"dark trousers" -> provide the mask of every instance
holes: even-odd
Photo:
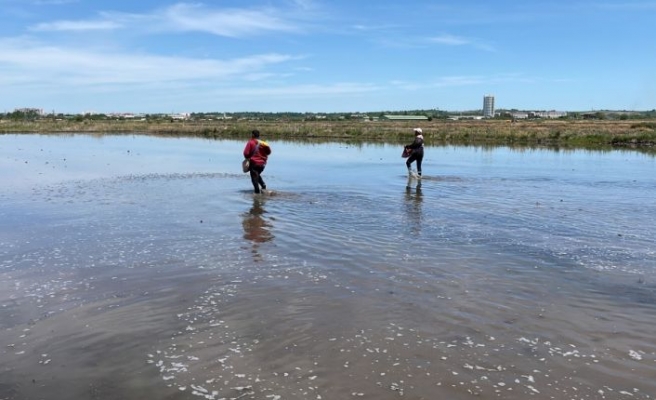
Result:
[[[250,175],[251,179],[254,189],[254,193],[260,193],[260,185],[262,189],[266,189],[266,185],[261,176],[264,170],[265,166],[263,165],[257,165],[251,162],[249,168]]]
[[[411,163],[415,161],[416,161],[417,168],[417,172],[420,176],[422,172],[422,163],[424,154],[423,149],[419,151],[415,150],[407,160],[406,163],[407,168],[410,169],[411,167]]]

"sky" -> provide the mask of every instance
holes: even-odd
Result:
[[[365,112],[431,109],[462,111],[482,109],[484,95],[494,95],[496,109],[578,111],[601,110],[651,110],[656,108],[656,0],[553,0],[549,1],[415,0],[238,0],[210,1],[96,0],[0,0],[0,112],[10,112],[17,108],[40,108],[49,113],[122,112],[147,113],[220,112]]]

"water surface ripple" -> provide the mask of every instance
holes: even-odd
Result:
[[[656,161],[638,153],[427,147],[423,181],[407,180],[397,146],[381,145],[308,144],[272,141],[273,155],[264,175],[271,193],[254,197],[247,176],[238,171],[243,142],[122,136],[78,136],[0,135],[0,163],[4,184],[0,202],[0,399],[241,399],[438,399],[653,399],[656,395],[656,348],[653,325],[656,304]]]

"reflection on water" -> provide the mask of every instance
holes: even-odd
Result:
[[[411,177],[408,177],[405,189],[405,202],[404,206],[408,222],[409,229],[411,234],[417,235],[421,232],[422,218],[422,181]]]
[[[0,136],[0,166],[9,174],[0,193],[0,399],[256,399],[502,399],[654,399],[656,369],[653,318],[656,307],[656,159],[632,152],[589,152],[447,147],[429,149],[423,180],[406,180],[396,146],[276,142],[276,156],[267,167],[271,195],[253,196],[249,178],[238,170],[244,141],[212,141],[132,137],[62,138]]]
[[[260,244],[273,240],[274,236],[271,231],[272,227],[271,221],[266,215],[265,205],[267,196],[266,194],[254,194],[252,206],[249,210],[242,215],[243,219],[242,224],[244,232],[244,238],[252,242],[252,250],[254,261],[262,261],[262,256],[259,251]]]

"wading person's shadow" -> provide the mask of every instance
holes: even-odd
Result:
[[[406,185],[404,205],[407,219],[406,224],[411,234],[417,235],[421,232],[422,218],[422,209],[423,195],[421,187],[421,180],[415,180],[409,177]],[[414,189],[413,185],[416,182]]]
[[[252,242],[252,246],[251,250],[255,262],[262,260],[262,256],[259,251],[260,244],[273,240],[274,236],[271,232],[272,225],[269,219],[265,218],[266,211],[264,207],[265,203],[265,198],[261,196],[253,196],[253,204],[249,211],[242,214],[243,219],[242,224],[244,231],[244,238]]]

